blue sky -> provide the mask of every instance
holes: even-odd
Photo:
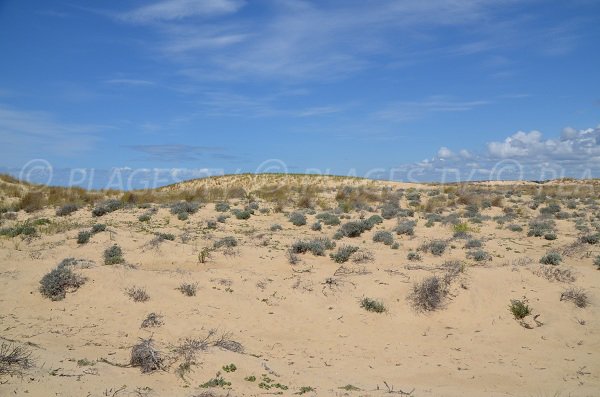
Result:
[[[38,1],[0,0],[0,170],[17,173],[33,159],[44,159],[58,175],[53,182],[62,184],[72,168],[94,169],[104,177],[112,170],[177,169],[180,179],[210,173],[249,172],[278,169],[402,179],[438,180],[449,174],[487,179],[492,171],[511,163],[520,166],[526,178],[567,175],[600,177],[600,2],[588,0],[560,1],[497,0],[309,1],[281,0]]]

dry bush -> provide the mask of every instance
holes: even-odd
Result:
[[[127,288],[125,291],[126,295],[130,297],[134,302],[144,302],[149,301],[150,297],[144,288],[140,287],[132,286],[134,287]]]
[[[177,289],[183,294],[189,297],[195,296],[197,291],[198,284],[196,283],[182,283]]]
[[[448,286],[444,280],[438,276],[431,276],[426,278],[422,281],[413,285],[413,291],[409,294],[408,299],[416,311],[433,311],[441,307],[448,290]]]
[[[576,278],[573,272],[569,268],[558,266],[541,266],[535,270],[534,273],[535,274],[546,279],[550,281],[567,282],[575,282]]]
[[[31,351],[24,347],[15,345],[16,344],[2,342],[0,345],[0,376],[6,375],[13,376],[22,376],[25,370],[33,367],[34,363]]]
[[[73,267],[79,262],[73,258],[66,258],[57,267],[45,275],[40,281],[40,293],[44,296],[54,301],[58,301],[64,299],[67,292],[72,292],[76,290],[85,283],[86,279],[73,271]]]
[[[144,373],[152,372],[163,368],[163,360],[161,353],[154,347],[152,338],[148,339],[141,339],[139,343],[133,346],[131,354],[130,365],[134,367],[140,367],[143,374]]]
[[[146,318],[142,321],[141,326],[141,328],[145,328],[158,327],[164,324],[163,319],[162,321],[163,316],[153,312],[148,314]]]
[[[574,303],[577,307],[582,308],[587,307],[589,303],[589,299],[586,292],[583,289],[571,287],[563,292],[560,299],[562,301],[570,301]]]

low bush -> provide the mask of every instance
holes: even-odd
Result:
[[[524,319],[526,317],[531,314],[531,308],[524,302],[520,300],[511,300],[511,304],[509,305],[509,309],[510,311],[513,315],[515,319],[520,320]]]
[[[306,225],[307,221],[306,216],[303,214],[299,212],[294,212],[290,214],[288,218],[293,225],[297,226],[301,226]]]
[[[0,236],[16,237],[19,236],[36,236],[37,232],[36,228],[31,223],[27,221],[23,223],[19,223],[12,227],[6,227],[0,229]]]
[[[290,252],[297,254],[302,254],[307,252],[311,252],[314,256],[325,256],[325,251],[335,248],[335,243],[330,240],[326,238],[318,238],[311,240],[300,240],[296,241],[292,244],[290,248]]]
[[[148,314],[146,318],[142,321],[141,326],[141,328],[147,328],[158,327],[164,324],[163,319],[162,321],[162,316],[156,313],[153,312]]]
[[[594,259],[593,265],[594,264],[598,269],[599,271],[600,269],[600,255],[598,256]]]
[[[352,238],[355,237],[359,237],[364,232],[372,229],[373,225],[366,220],[362,220],[360,221],[351,221],[343,224],[339,230],[339,233],[343,236]]]
[[[230,248],[235,247],[239,244],[236,238],[232,236],[228,236],[222,238],[218,240],[213,243],[214,248],[219,248],[223,247]]]
[[[102,232],[106,230],[106,225],[104,224],[94,224],[92,227],[91,232],[94,234]]]
[[[311,230],[316,231],[321,231],[322,229],[322,224],[320,222],[316,222],[311,225]]]
[[[386,312],[386,310],[385,306],[382,302],[369,298],[366,297],[361,300],[360,305],[361,307],[367,311],[377,313],[382,313]]]
[[[189,297],[195,296],[197,292],[197,283],[182,283],[177,289],[184,295],[188,296]]]
[[[542,237],[549,233],[554,233],[554,223],[550,220],[541,220],[537,219],[530,222],[529,227],[528,236],[538,237]]]
[[[522,226],[516,224],[512,224],[508,226],[508,228],[509,230],[515,232],[522,232],[523,230]]]
[[[215,210],[218,212],[226,212],[230,210],[230,206],[229,203],[225,202],[219,202],[215,204]]]
[[[398,215],[400,210],[400,208],[397,202],[387,202],[382,205],[381,210],[381,216],[385,219],[392,219]]]
[[[92,211],[92,216],[99,217],[115,211],[123,207],[123,203],[119,200],[115,199],[109,199],[97,205]]]
[[[130,297],[134,302],[144,302],[149,301],[150,297],[144,288],[135,286],[130,287],[125,290],[126,295]]]
[[[580,242],[585,243],[592,245],[598,244],[600,241],[600,233],[595,233],[597,234],[589,234],[581,236],[579,239]]]
[[[130,363],[131,367],[139,367],[142,373],[149,373],[163,368],[163,358],[160,352],[154,347],[153,340],[151,339],[141,339],[140,343],[133,346],[131,354]]]
[[[251,213],[250,211],[246,210],[234,209],[233,211],[232,209],[232,214],[239,220],[246,220],[250,218],[252,214]]]
[[[556,252],[549,252],[540,259],[540,263],[542,264],[549,265],[558,265],[562,262],[562,258],[560,254]]]
[[[418,252],[410,251],[407,255],[407,259],[411,261],[419,261],[422,259],[421,256]]]
[[[150,221],[151,217],[150,215],[146,213],[139,216],[138,219],[141,222],[146,222]]]
[[[483,250],[476,250],[467,253],[467,258],[473,259],[474,261],[479,262],[490,260],[491,258],[490,254]]]
[[[373,236],[373,241],[382,243],[386,245],[391,245],[394,243],[394,239],[392,234],[390,232],[381,230],[382,231],[377,231]]]
[[[424,252],[428,252],[435,256],[439,256],[443,255],[446,249],[448,244],[446,241],[442,240],[432,240],[432,241],[422,244],[419,248],[419,250]]]
[[[416,222],[411,220],[400,220],[400,218],[397,225],[394,229],[397,235],[405,235],[412,236],[414,235],[414,231],[416,224]]]
[[[229,216],[224,214],[221,214],[223,215],[219,215],[216,219],[217,219],[217,222],[221,223],[225,223]]]
[[[75,204],[65,204],[57,209],[56,212],[56,216],[66,216],[71,214],[75,212],[79,209],[79,206]]]
[[[66,258],[57,267],[45,275],[40,281],[40,293],[44,296],[54,301],[62,300],[66,297],[66,293],[75,291],[85,283],[86,279],[73,271],[73,267],[78,263],[74,258]]]
[[[321,221],[324,224],[330,226],[335,226],[340,224],[340,220],[337,216],[326,212],[316,215],[316,219]]]
[[[185,214],[189,215],[197,212],[200,206],[199,203],[195,202],[182,201],[171,204],[170,208],[170,212],[175,215]]]
[[[25,347],[19,346],[13,343],[8,343],[2,342],[0,345],[0,376],[22,376],[24,372],[34,366],[34,362],[31,351]]]
[[[359,248],[354,246],[345,245],[340,247],[339,247],[337,251],[334,253],[330,254],[330,258],[334,260],[337,263],[343,263],[347,262],[350,258],[351,255],[359,250]]]
[[[104,261],[105,265],[111,265],[124,263],[125,261],[123,257],[123,253],[121,248],[117,245],[116,244],[104,250]]]
[[[570,301],[574,303],[577,307],[582,308],[587,307],[589,303],[589,299],[586,292],[582,289],[572,287],[562,292],[560,300],[563,301]]]
[[[444,299],[447,293],[447,284],[438,276],[431,276],[426,278],[422,281],[414,284],[412,292],[409,294],[408,299],[411,303],[414,309],[418,311],[433,311],[441,307]]]
[[[283,230],[283,227],[281,225],[277,224],[273,224],[272,226],[271,224],[270,230],[273,232]]]
[[[481,248],[483,245],[482,241],[477,239],[470,239],[465,243],[465,247],[466,249]]]
[[[77,242],[79,244],[86,244],[90,239],[92,235],[93,234],[89,231],[81,231],[78,233]]]

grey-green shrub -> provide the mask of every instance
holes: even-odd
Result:
[[[560,254],[556,252],[549,252],[540,259],[540,263],[548,265],[558,265],[562,262],[562,258]]]
[[[293,225],[297,226],[301,226],[306,225],[307,221],[306,216],[303,214],[299,212],[294,212],[290,214],[288,218]]]
[[[230,206],[229,203],[225,202],[219,202],[215,204],[215,210],[218,212],[226,212],[230,210]]]
[[[79,206],[75,204],[65,204],[57,209],[56,212],[56,216],[66,216],[71,214],[75,212],[79,209]]]
[[[83,277],[75,273],[72,268],[78,263],[74,258],[66,258],[57,267],[45,275],[40,281],[40,293],[44,296],[54,301],[58,301],[64,299],[67,292],[76,290],[84,284],[86,279]]]
[[[235,247],[239,244],[236,238],[232,236],[228,236],[222,238],[218,240],[213,243],[214,248],[219,248],[223,247],[230,248]]]
[[[104,261],[105,265],[112,265],[117,264],[124,263],[125,261],[123,257],[122,249],[117,245],[116,244],[104,250]]]
[[[106,230],[106,225],[104,224],[94,224],[92,227],[92,233],[94,234],[102,232]]]
[[[337,263],[343,263],[347,262],[350,258],[351,255],[359,250],[359,248],[354,246],[345,245],[340,247],[339,247],[337,251],[334,253],[330,254],[330,258],[334,260]]]
[[[373,241],[376,242],[380,242],[386,245],[391,245],[394,243],[394,239],[392,234],[390,232],[381,230],[374,233],[373,237]]]
[[[92,235],[93,234],[89,231],[81,231],[78,233],[77,242],[79,244],[86,244],[90,239]]]

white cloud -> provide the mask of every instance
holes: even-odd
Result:
[[[179,20],[185,18],[197,16],[206,17],[214,16],[233,13],[243,6],[244,2],[236,0],[165,0],[141,7],[119,15],[121,20],[137,23],[146,23],[160,21]]]
[[[438,151],[437,156],[442,159],[453,157],[454,153],[449,149],[446,147],[441,147]]]

